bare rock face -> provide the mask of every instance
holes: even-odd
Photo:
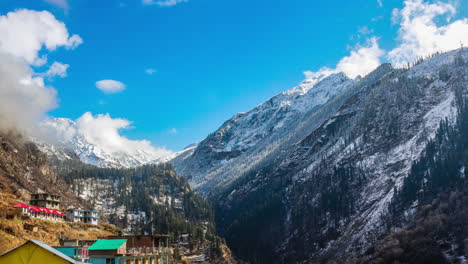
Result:
[[[27,202],[29,201],[31,193],[42,192],[47,192],[57,194],[62,196],[63,207],[70,205],[81,206],[80,202],[70,190],[68,185],[59,177],[52,166],[48,162],[47,158],[33,143],[29,142],[20,134],[14,132],[0,133],[0,191],[13,194],[20,200]]]

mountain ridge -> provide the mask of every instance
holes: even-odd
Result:
[[[196,148],[172,160],[176,170],[195,184],[197,190],[215,202],[218,227],[232,249],[244,259],[261,263],[275,263],[330,260],[331,255],[336,260],[345,258],[345,253],[368,245],[377,239],[383,228],[381,218],[393,194],[394,188],[400,188],[414,161],[422,155],[426,141],[433,138],[442,120],[455,121],[457,94],[466,94],[468,53],[465,48],[439,54],[415,62],[410,69],[394,69],[388,64],[384,64],[363,78],[357,78],[350,87],[337,94],[324,103],[301,116],[296,115],[285,133],[273,136],[246,151],[231,152],[227,155],[221,151],[233,141],[223,141],[232,124],[239,124],[246,114],[236,116],[222,125],[218,130],[199,143]],[[192,172],[201,164],[195,181],[183,171]],[[242,137],[243,133],[233,133],[234,137]],[[200,185],[196,185],[199,179],[206,180]],[[248,239],[253,243],[244,243]]]

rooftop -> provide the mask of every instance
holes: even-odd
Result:
[[[87,249],[90,250],[114,250],[120,248],[123,244],[127,242],[127,239],[108,239],[106,240],[98,240]]]
[[[22,244],[0,255],[1,256],[5,255],[24,245],[28,243],[33,243],[38,246],[44,249],[61,258],[62,258],[70,263],[77,264],[82,264],[82,262],[77,261],[69,257],[57,250],[53,248],[46,244],[39,241],[33,240],[29,240]]]

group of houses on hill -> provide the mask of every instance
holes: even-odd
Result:
[[[30,240],[15,248],[7,252],[0,255],[0,264],[20,263],[27,264],[45,263],[64,264],[81,264],[85,263],[100,264],[169,264],[172,253],[169,249],[169,235],[156,235],[124,236],[111,236],[96,240],[69,240],[60,238],[60,246],[52,247],[42,242],[34,240]],[[59,221],[80,222],[98,225],[98,212],[95,210],[87,210],[76,208],[68,208],[64,214],[60,209],[61,201],[61,196],[45,193],[32,194],[29,204],[22,202],[13,205],[18,215],[54,221]]]
[[[15,263],[31,264],[42,263],[67,264],[81,264],[85,263],[100,264],[170,264],[170,252],[168,246],[168,235],[148,235],[146,236],[122,236],[108,237],[104,239],[83,241],[79,240],[61,240],[61,246],[56,247],[52,247],[36,240],[30,240],[19,246],[1,255],[0,256],[0,264]]]
[[[28,204],[21,202],[13,205],[19,215],[25,215],[30,217],[54,221],[80,222],[97,225],[98,223],[98,211],[94,210],[88,210],[77,208],[70,208],[66,210],[66,213],[61,212],[60,209],[61,200],[59,195],[55,195],[46,193],[38,193],[32,195],[28,206]]]

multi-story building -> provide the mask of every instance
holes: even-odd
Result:
[[[58,195],[51,194],[47,193],[35,193],[37,194],[32,194],[31,198],[30,203],[32,206],[36,206],[59,210],[60,205],[61,201],[60,198],[62,198]]]
[[[98,223],[98,211],[94,210],[88,210],[73,208],[67,210],[66,217],[67,221],[74,222],[80,222],[97,225]]]

